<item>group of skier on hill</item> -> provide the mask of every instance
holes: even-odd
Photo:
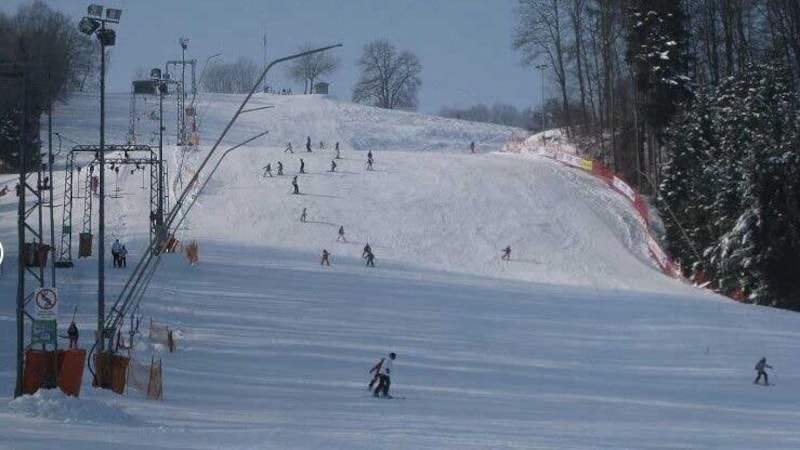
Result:
[[[396,358],[396,353],[392,352],[386,357],[382,357],[369,371],[372,376],[367,388],[374,397],[393,398],[389,393],[391,382],[393,363]],[[765,386],[770,385],[768,375],[765,369],[772,369],[772,366],[768,365],[765,357],[759,360],[755,367],[757,374],[754,384],[759,384],[762,379]],[[366,242],[361,257],[367,260],[366,265],[374,267],[374,256],[370,244]],[[321,265],[330,265],[331,254],[327,249],[323,249],[320,261]],[[511,255],[511,246],[507,245],[501,252],[501,260],[510,261]],[[342,224],[338,230],[337,242],[347,242],[345,237],[344,228]],[[367,170],[371,170],[374,162],[373,155],[369,150],[367,157]],[[300,194],[297,182],[297,174],[292,179],[293,193]],[[307,222],[307,208],[304,207],[300,216],[300,222]],[[264,168],[264,178],[268,175],[272,178],[271,167],[268,163]],[[306,141],[306,152],[312,152],[310,135]],[[299,174],[305,173],[305,162],[301,157]],[[340,159],[339,142],[335,143],[336,159]],[[278,165],[278,175],[283,175],[283,165],[279,160]],[[290,141],[284,151],[288,153],[294,153]],[[470,142],[470,152],[475,154],[475,142]],[[334,159],[331,164],[330,172],[334,172],[337,166]],[[320,141],[320,150],[324,149],[324,143]]]

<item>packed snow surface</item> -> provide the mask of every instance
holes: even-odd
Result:
[[[0,186],[10,184],[12,194],[0,197],[0,240],[7,251],[0,280],[0,383],[7,399],[0,402],[0,448],[27,449],[284,449],[504,448],[513,449],[800,449],[800,396],[796,350],[800,321],[795,313],[735,303],[661,274],[645,249],[645,226],[624,197],[588,175],[534,155],[500,153],[502,146],[518,129],[370,108],[319,96],[259,95],[252,99],[194,185],[177,238],[199,244],[199,264],[191,267],[180,253],[165,255],[141,303],[142,331],[132,357],[140,362],[163,358],[164,401],[151,401],[130,389],[122,396],[93,388],[87,372],[79,399],[49,390],[12,400],[15,380],[17,217],[14,175],[0,175]],[[106,173],[106,249],[118,237],[130,252],[126,269],[106,268],[108,303],[113,303],[147,244],[149,211],[146,174],[129,165]],[[169,207],[179,198],[244,97],[204,94],[196,102],[202,146],[186,153],[175,145],[174,107],[167,101],[164,159],[168,173]],[[75,244],[72,269],[58,269],[59,329],[63,335],[76,306],[82,345],[88,347],[96,324],[97,256],[78,260]],[[75,144],[97,144],[98,98],[87,94],[55,109],[54,128],[62,139],[55,178],[57,243],[60,239],[66,154]],[[369,368],[390,350],[397,353],[392,380],[393,400],[373,399],[366,390]],[[122,143],[129,130],[130,96],[108,95],[107,142]],[[154,99],[138,98],[134,115],[136,142],[157,145]],[[173,354],[146,338],[150,318],[177,330],[178,350]],[[754,363],[767,355],[772,387],[754,386]],[[75,198],[73,230],[80,231],[85,198]],[[374,249],[375,267],[366,267],[361,255],[366,242]],[[76,196],[83,197],[87,170],[76,174]],[[221,155],[232,147],[265,130],[268,135]],[[323,248],[333,254],[330,267],[318,264]],[[501,248],[512,246],[511,261],[501,261]],[[300,195],[293,195],[290,180],[297,175]],[[75,162],[85,169],[91,155],[80,155]],[[374,157],[373,171],[365,170],[369,151]],[[282,161],[285,175],[277,176],[277,161]],[[336,241],[339,227],[344,226],[344,241]],[[339,142],[341,159],[335,160],[335,142]],[[263,176],[268,162],[274,176]],[[303,157],[306,174],[297,174]],[[284,152],[290,140],[295,153]],[[307,222],[298,220],[306,207]],[[313,152],[305,151],[309,135]]]

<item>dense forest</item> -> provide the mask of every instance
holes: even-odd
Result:
[[[747,301],[800,310],[800,143],[798,85],[800,78],[800,2],[789,0],[517,0],[517,22],[511,39],[526,65],[545,72],[559,105],[556,120],[585,154],[603,161],[653,199],[665,223],[665,243],[688,276],[706,279],[723,293],[742,292]]]

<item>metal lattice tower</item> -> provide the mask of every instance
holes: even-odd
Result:
[[[149,166],[150,170],[150,186],[149,205],[151,211],[155,211],[158,203],[158,156],[149,145],[105,145],[106,153],[105,161],[110,164],[119,166],[132,165],[142,168]],[[73,148],[67,158],[64,206],[62,229],[61,245],[58,264],[63,267],[72,267],[72,228],[73,216],[72,212],[74,195],[72,189],[72,179],[75,168],[75,154],[90,153],[95,156],[90,164],[93,164],[99,151],[99,145],[78,145]],[[92,171],[86,175],[86,191],[85,195],[82,232],[91,233],[92,200],[91,183]],[[151,220],[150,225],[150,235],[151,241],[156,232],[155,225]],[[110,155],[116,152],[116,156]]]
[[[172,82],[178,86],[177,93],[178,100],[177,119],[178,126],[177,131],[177,145],[183,146],[187,145],[186,114],[185,103],[186,95],[186,91],[182,81],[176,80]],[[176,66],[181,65],[184,69],[187,65],[191,67],[191,91],[193,95],[197,92],[196,81],[196,59],[189,60],[169,60],[165,65],[165,73],[167,78],[171,80],[169,69],[170,66]]]

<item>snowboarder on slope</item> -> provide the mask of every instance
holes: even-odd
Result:
[[[389,391],[391,383],[391,379],[390,378],[392,374],[393,362],[396,358],[396,354],[392,351],[387,359],[386,358],[378,371],[379,375],[379,380],[378,385],[373,392],[373,396],[377,397],[381,396],[385,398],[391,398]]]
[[[331,167],[330,172],[335,172],[335,170],[337,166],[335,160],[332,160],[331,163]]]
[[[764,356],[756,363],[755,369],[758,373],[757,377],[754,382],[755,384],[759,384],[759,381],[763,375],[764,381],[763,385],[767,386],[769,385],[768,376],[764,368],[772,369],[772,366],[768,365]]]
[[[511,250],[510,246],[507,246],[507,247],[503,249],[503,253],[501,257],[501,260],[505,260],[508,261],[510,260],[510,256]]]

